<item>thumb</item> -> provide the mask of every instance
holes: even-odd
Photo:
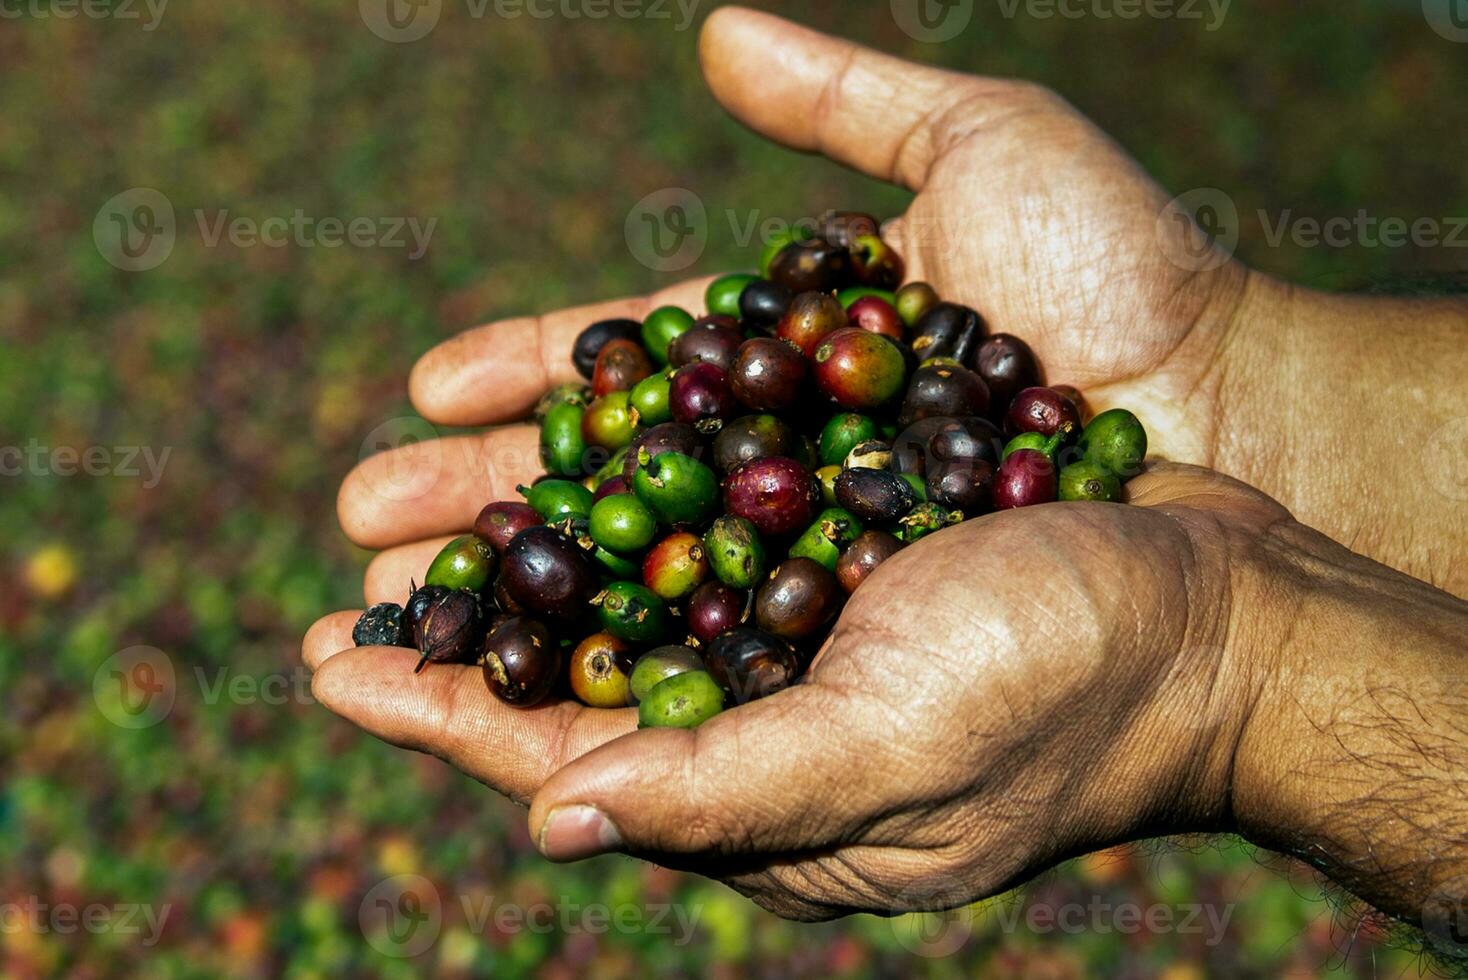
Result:
[[[532,836],[546,857],[567,862],[617,850],[640,854],[678,854],[782,852],[832,844],[853,832],[871,802],[850,785],[863,760],[877,757],[877,739],[846,720],[853,715],[839,693],[808,682],[726,712],[693,729],[647,729],[630,733],[594,750],[557,771],[535,795],[528,820]]]
[[[930,167],[951,144],[971,132],[1023,84],[979,77],[914,64],[794,24],[779,17],[734,6],[715,10],[706,20],[700,36],[700,56],[704,73],[714,96],[740,121],[761,134],[796,149],[817,152],[874,177],[920,190]]]

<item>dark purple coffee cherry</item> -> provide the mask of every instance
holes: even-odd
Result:
[[[778,412],[789,409],[801,400],[803,386],[809,373],[809,362],[793,346],[775,338],[753,338],[745,342],[737,351],[729,372],[729,381],[736,398],[753,411]]]
[[[428,663],[472,663],[477,653],[484,634],[483,609],[478,595],[464,590],[447,590],[430,605],[418,624],[415,639],[421,658],[415,672]]]
[[[793,291],[783,284],[761,279],[750,283],[742,292],[739,299],[740,316],[745,321],[757,327],[768,328],[778,322],[788,309],[795,295]]]
[[[592,560],[575,542],[555,529],[544,526],[526,529],[514,538],[505,552],[502,579],[506,592],[521,606],[535,614],[560,619],[572,619],[585,614],[590,601],[600,590],[599,578]]]
[[[694,362],[678,369],[671,379],[669,405],[675,421],[694,426],[701,434],[717,432],[724,420],[732,416],[739,406],[729,383],[725,370],[714,363]]]
[[[996,334],[985,339],[976,351],[973,367],[989,388],[991,412],[995,418],[1002,418],[1014,396],[1023,389],[1039,385],[1040,381],[1038,362],[1028,345],[1018,338],[1007,334]]]
[[[747,593],[715,580],[703,583],[693,593],[686,604],[685,615],[690,633],[701,642],[708,643],[718,635],[739,625],[743,619],[746,603]]]
[[[877,529],[870,529],[865,531],[849,544],[838,560],[835,571],[839,583],[848,594],[853,593],[880,564],[904,547],[903,542],[889,532]]]
[[[708,671],[719,685],[739,704],[772,694],[789,686],[798,676],[800,668],[799,658],[788,642],[764,630],[742,625],[717,636],[704,648],[702,658]]]
[[[915,325],[910,341],[912,350],[920,360],[941,357],[950,358],[964,364],[971,363],[971,359],[983,338],[983,321],[976,311],[960,304],[943,302],[929,309]]]
[[[960,366],[945,364],[934,364],[919,368],[910,379],[898,420],[899,426],[906,427],[924,418],[939,416],[983,416],[989,408],[989,391],[983,380],[974,372]]]
[[[665,452],[675,452],[699,460],[704,453],[702,438],[694,426],[678,422],[669,422],[654,426],[636,436],[630,445],[624,462],[622,475],[628,486],[632,486],[635,474],[640,466],[639,458],[645,452],[649,460]]]
[[[696,362],[714,364],[727,371],[732,364],[735,353],[746,339],[735,318],[716,314],[711,314],[696,320],[692,326],[673,340],[669,347],[669,364],[676,368]]]
[[[639,321],[618,318],[596,322],[584,329],[577,337],[573,345],[572,360],[577,371],[588,380],[592,379],[597,356],[609,340],[618,339],[639,342],[641,337],[641,325]]]
[[[758,627],[786,640],[795,641],[809,637],[836,617],[844,601],[845,595],[833,573],[817,561],[806,557],[788,558],[774,569],[756,593],[754,613]]]
[[[900,475],[887,470],[868,468],[854,468],[843,470],[834,480],[834,490],[837,502],[843,508],[865,521],[884,522],[896,520],[908,512],[918,501],[913,487]]]
[[[799,435],[785,422],[773,415],[749,415],[726,424],[713,442],[713,462],[716,469],[727,474],[749,460],[774,456],[794,457],[800,452]]]
[[[537,620],[521,617],[510,617],[484,638],[479,659],[486,683],[493,694],[502,701],[516,707],[529,707],[543,700],[553,687],[561,672],[563,658],[561,648],[545,625]]]
[[[724,484],[724,500],[727,513],[748,519],[763,534],[775,536],[793,534],[804,529],[813,519],[821,498],[820,485],[811,472],[794,460],[786,457],[768,457],[747,462],[730,473]]]
[[[1081,428],[1080,418],[1076,406],[1066,397],[1053,389],[1044,387],[1030,387],[1019,392],[1012,401],[1005,417],[1004,430],[1010,438],[1024,432],[1037,432],[1045,436],[1050,436],[1061,430],[1079,435]]]
[[[856,283],[851,253],[847,249],[819,239],[804,241],[791,242],[777,254],[770,267],[770,279],[797,294],[809,292],[830,293]]]
[[[1056,501],[1058,494],[1058,481],[1054,465],[1047,453],[1031,449],[1021,449],[1011,453],[1002,463],[996,476],[993,491],[994,509],[1001,510],[1029,506]]]

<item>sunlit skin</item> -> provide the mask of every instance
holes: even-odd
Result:
[[[556,861],[618,850],[721,879],[778,914],[804,919],[950,905],[1007,889],[1070,855],[1149,835],[1230,830],[1306,857],[1378,907],[1415,922],[1429,893],[1468,871],[1468,847],[1461,843],[1468,725],[1452,680],[1468,674],[1468,616],[1464,502],[1424,489],[1422,472],[1379,462],[1468,415],[1468,316],[1460,304],[1308,295],[1228,260],[1202,273],[1173,262],[1163,192],[1118,146],[1052,93],[1025,83],[946,73],[892,59],[763,15],[727,7],[709,16],[700,42],[704,73],[716,98],[755,132],[915,190],[912,206],[883,232],[907,261],[908,275],[983,311],[991,329],[1028,341],[1050,381],[1079,385],[1096,411],[1124,405],[1146,423],[1154,462],[1128,486],[1131,506],[1077,503],[1006,511],[939,532],[883,562],[851,599],[805,683],[714,717],[696,730],[636,730],[637,712],[555,703],[517,712],[491,697],[477,668],[436,666],[413,678],[413,651],[350,646],[357,610],[327,615],[306,634],[304,652],[321,703],[386,741],[437,755],[529,808],[531,838]],[[366,574],[365,601],[397,600],[450,536],[467,529],[488,499],[509,498],[539,470],[533,426],[513,424],[369,458],[345,480],[338,503],[343,529],[356,544],[382,550]],[[575,379],[570,347],[587,323],[675,304],[700,313],[706,278],[653,295],[476,327],[428,352],[412,371],[410,393],[425,418],[442,425],[489,425],[523,420],[547,386]],[[1412,395],[1379,397],[1405,380]]]

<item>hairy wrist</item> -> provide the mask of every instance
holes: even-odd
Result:
[[[1302,858],[1383,911],[1416,924],[1431,916],[1430,906],[1447,898],[1468,905],[1468,765],[1468,604],[1345,550],[1297,524],[1279,527],[1273,544],[1278,600],[1289,613],[1290,629],[1280,638],[1236,748],[1230,793],[1234,824],[1251,841]]]

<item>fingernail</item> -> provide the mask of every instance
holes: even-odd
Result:
[[[575,861],[618,850],[623,842],[620,832],[608,817],[597,808],[586,805],[570,805],[556,808],[551,812],[541,830],[538,845],[540,851],[548,858],[559,861]]]

